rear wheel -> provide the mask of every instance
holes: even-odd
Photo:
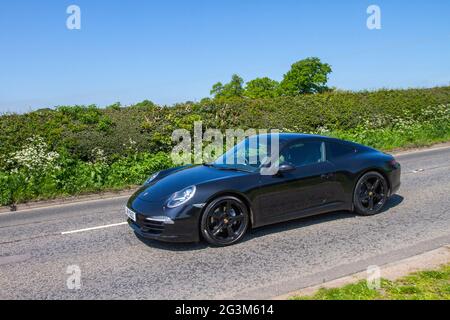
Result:
[[[201,229],[201,233],[205,240],[211,244],[218,246],[225,246],[233,244],[239,241],[244,235],[249,224],[249,217],[246,205],[238,198],[231,196],[225,196],[212,200],[207,206],[202,216],[200,227]]]
[[[355,211],[359,214],[364,215],[373,215],[379,213],[383,208],[387,202],[389,189],[386,179],[378,172],[368,172],[361,177],[358,181],[356,185],[353,198]]]

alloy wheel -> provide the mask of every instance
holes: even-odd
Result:
[[[214,202],[207,207],[203,221],[203,233],[206,239],[209,242],[216,245],[229,245],[239,240],[245,232],[248,225],[248,216],[246,207],[239,199],[232,197],[227,197]]]
[[[387,200],[388,188],[385,178],[380,174],[373,172],[374,173],[369,173],[363,176],[358,183],[355,192],[355,205],[358,212],[365,215],[370,215],[378,213],[382,209],[385,204]]]

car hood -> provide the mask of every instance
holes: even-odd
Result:
[[[167,198],[174,193],[192,185],[197,185],[205,183],[249,174],[248,172],[241,171],[225,170],[203,165],[197,165],[199,166],[182,167],[178,170],[174,170],[165,176],[148,185],[144,185],[136,192],[135,196],[144,201],[157,201]]]

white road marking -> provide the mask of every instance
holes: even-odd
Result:
[[[64,235],[77,233],[89,231],[102,229],[119,226],[129,224],[126,222],[121,222],[123,223],[118,223],[106,225],[94,227],[81,229],[69,231],[63,232],[61,232],[61,235]]]

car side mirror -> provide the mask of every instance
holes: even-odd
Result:
[[[278,170],[278,174],[286,173],[291,172],[295,170],[295,167],[293,165],[285,163],[285,164],[280,165]]]

